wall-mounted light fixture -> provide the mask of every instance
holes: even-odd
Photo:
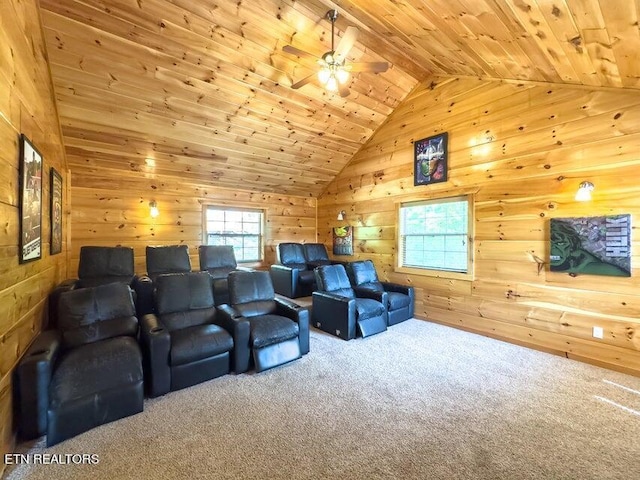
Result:
[[[346,215],[346,214],[345,210],[341,210],[338,214],[337,216],[337,220],[342,221],[345,219]]]
[[[150,214],[151,218],[155,218],[159,215],[159,211],[157,206],[157,202],[154,200],[153,200],[149,202]]]
[[[588,181],[584,181],[580,183],[579,188],[575,196],[575,201],[590,201],[592,197],[591,196],[594,189],[594,184]]]

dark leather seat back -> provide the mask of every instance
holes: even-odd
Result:
[[[299,243],[280,243],[278,246],[278,259],[281,264],[291,268],[294,268],[300,270],[306,270],[307,268],[303,245]]]
[[[237,264],[233,248],[234,246],[202,245],[198,247],[199,256],[200,270],[208,272],[214,280],[226,278],[230,272],[237,268]]]
[[[229,281],[230,301],[234,308],[243,316],[247,318],[274,313],[276,311],[275,294],[269,273],[266,271],[255,271],[251,272],[237,271],[229,274]]]
[[[331,265],[320,266],[315,269],[316,282],[318,291],[330,292],[348,298],[355,298],[355,294],[351,286],[350,282],[343,265],[339,264]]]
[[[59,317],[58,328],[61,333],[63,347],[71,348],[119,336],[136,336],[138,328],[138,322],[135,316],[135,309],[131,289],[123,283],[111,283],[95,287],[72,290],[61,294],[59,305]]]
[[[328,265],[332,263],[328,256],[328,254],[325,245],[321,243],[307,243],[303,244],[303,248],[307,264],[310,266]]]
[[[353,285],[362,287],[378,291],[384,291],[383,285],[379,281],[375,267],[371,260],[364,260],[362,261],[350,262],[348,270],[349,270],[348,275]]]
[[[146,263],[148,276],[154,281],[159,274],[178,273],[187,273],[191,271],[191,266],[188,249],[188,245],[173,245],[169,246],[146,246]]]
[[[210,323],[215,315],[215,310],[210,275],[206,272],[191,272],[185,273],[159,275],[156,280],[156,298],[157,314],[169,332],[188,327]]]
[[[132,247],[113,247],[91,246],[81,246],[78,273],[79,278],[77,288],[87,288],[114,282],[120,282],[129,285],[132,283],[135,277],[134,260],[134,253]]]

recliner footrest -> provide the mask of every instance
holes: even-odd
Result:
[[[301,354],[300,345],[297,337],[289,340],[267,346],[263,348],[253,348],[253,354],[255,367],[255,371],[258,373],[263,371],[295,360],[301,358]]]
[[[357,321],[357,325],[359,330],[362,337],[370,336],[387,330],[387,322],[384,316],[375,317]]]

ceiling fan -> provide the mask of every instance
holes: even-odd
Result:
[[[316,81],[328,90],[334,92],[338,91],[341,97],[345,97],[349,95],[348,83],[351,72],[368,72],[379,73],[387,71],[390,65],[386,62],[370,62],[346,63],[346,56],[354,45],[358,35],[358,28],[351,26],[347,27],[338,45],[334,47],[334,32],[335,22],[338,17],[338,10],[329,10],[325,17],[331,21],[331,50],[319,57],[289,45],[284,46],[282,51],[296,56],[302,60],[311,60],[319,66],[317,73],[313,73],[292,84],[292,89],[297,89],[311,82]]]

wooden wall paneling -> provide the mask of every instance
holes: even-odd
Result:
[[[275,248],[278,243],[287,241],[304,242],[314,242],[316,238],[316,200],[311,198],[219,188],[189,182],[177,176],[155,175],[155,179],[133,173],[119,178],[115,189],[111,170],[96,168],[77,177],[72,173],[73,184],[72,188],[73,206],[71,218],[73,244],[69,252],[69,272],[77,272],[80,248],[84,245],[129,246],[133,248],[136,272],[142,274],[146,272],[145,249],[147,245],[185,244],[189,246],[192,269],[199,270],[197,247],[202,244],[202,214],[204,204],[264,209],[266,215],[265,234],[265,259],[254,267],[265,268],[276,261]],[[152,200],[157,201],[160,214],[155,220],[150,217],[148,203]]]
[[[339,209],[347,211],[346,223],[354,226],[356,258],[371,258],[380,272],[416,286],[416,316],[639,375],[638,364],[638,271],[640,252],[633,251],[631,279],[581,275],[575,276],[549,271],[549,219],[555,217],[603,215],[621,213],[640,214],[637,201],[640,190],[636,180],[640,166],[638,147],[640,96],[634,91],[505,82],[460,77],[456,79],[433,77],[416,88],[318,199],[319,240],[331,245],[330,233]],[[454,195],[466,189],[475,196],[474,280],[452,284],[441,278],[396,274],[396,205],[403,201]],[[439,131],[449,132],[449,182],[425,186],[413,187],[413,141]],[[596,186],[592,202],[578,203],[573,199],[580,181],[591,180]],[[592,338],[592,326],[602,326],[606,331],[604,340]],[[640,243],[636,228],[632,232],[633,249]],[[358,238],[365,243],[358,249]]]
[[[30,0],[25,1],[7,0],[0,3],[0,216],[2,223],[0,236],[0,454],[11,452],[14,443],[11,374],[17,362],[40,329],[46,313],[46,301],[48,293],[56,283],[66,278],[66,249],[69,242],[63,242],[63,252],[53,257],[49,255],[50,213],[49,171],[52,167],[59,171],[67,182],[66,164],[49,71],[37,2]],[[42,259],[19,265],[19,135],[25,133],[43,155],[41,248]],[[3,461],[0,471],[0,475],[5,466]],[[67,229],[66,218],[62,226]],[[68,204],[69,196],[63,200]]]

